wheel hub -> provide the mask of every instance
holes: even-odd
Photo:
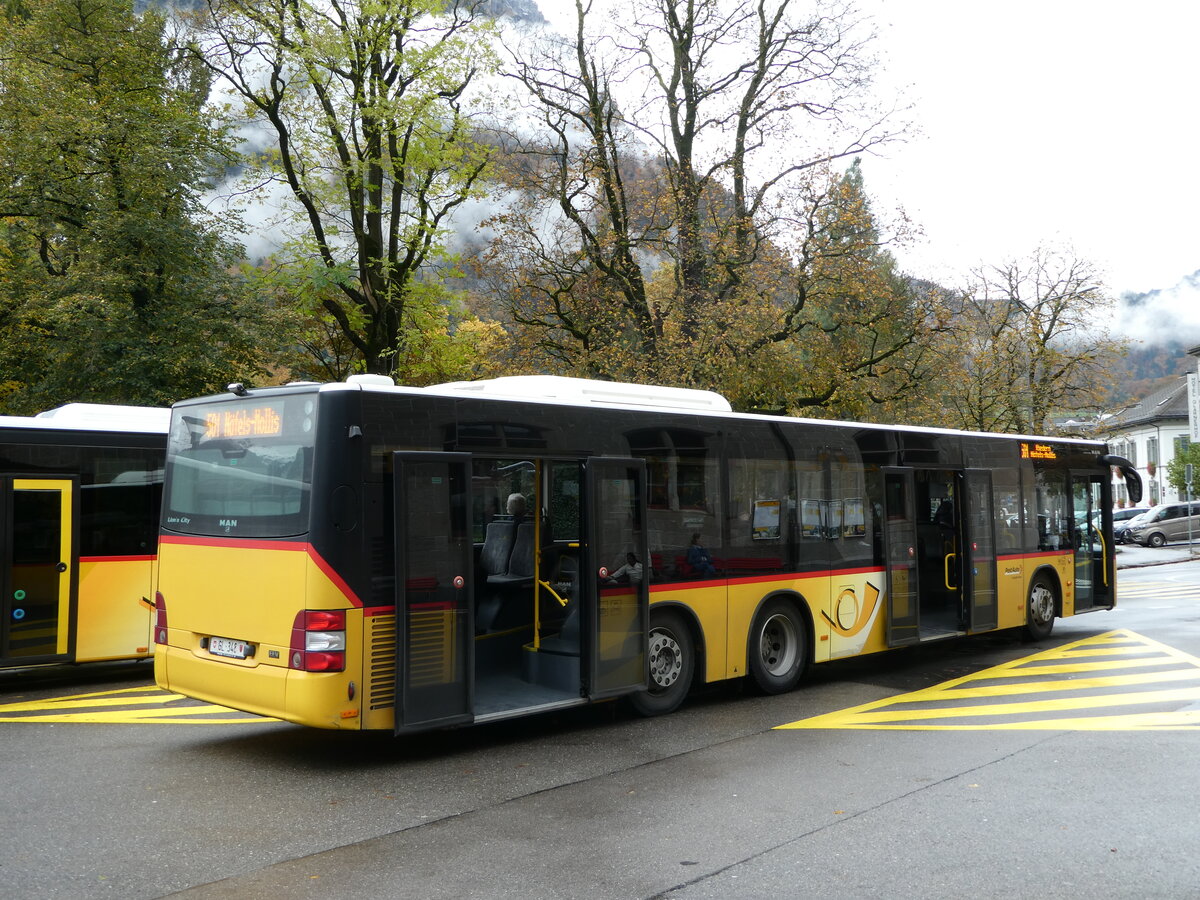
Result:
[[[650,635],[649,648],[649,666],[653,689],[667,689],[678,680],[682,671],[683,663],[681,647],[672,634],[660,630],[653,630]]]
[[[1038,585],[1032,590],[1030,607],[1032,616],[1039,624],[1043,624],[1053,619],[1054,613],[1054,602],[1053,593],[1044,586]]]
[[[798,641],[796,632],[790,619],[782,615],[775,615],[766,621],[760,635],[760,657],[764,667],[771,675],[778,675],[788,672],[794,664],[798,650]]]

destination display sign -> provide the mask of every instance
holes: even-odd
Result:
[[[205,415],[205,439],[215,439],[281,435],[283,425],[283,403],[278,403],[207,411]]]
[[[1020,445],[1022,459],[1031,459],[1054,460],[1059,459],[1055,450],[1050,444],[1036,443],[1030,443],[1022,442]]]

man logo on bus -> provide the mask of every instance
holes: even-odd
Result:
[[[238,520],[234,519],[223,519],[219,521],[219,526],[224,528],[228,530],[236,526],[237,528]]]

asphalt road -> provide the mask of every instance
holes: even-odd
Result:
[[[326,733],[239,716],[225,723],[170,714],[148,685],[149,669],[128,666],[0,675],[0,771],[7,787],[0,850],[0,877],[5,897],[466,897],[693,898],[790,896],[855,897],[1193,897],[1200,894],[1200,765],[1200,561],[1145,566],[1123,549],[1119,609],[1058,622],[1052,638],[1032,645],[1007,634],[950,642],[815,669],[806,686],[783,697],[755,697],[738,684],[711,689],[668,718],[641,721],[610,705],[508,724],[408,738]],[[1032,679],[1048,685],[1021,695],[1008,687]]]

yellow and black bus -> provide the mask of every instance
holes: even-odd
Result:
[[[169,410],[92,404],[70,404],[33,417],[0,416],[0,668],[152,657],[151,628],[154,569]]]
[[[245,390],[176,404],[169,435],[155,631],[157,681],[162,688],[232,707],[317,727],[406,731],[497,720],[624,695],[643,714],[669,713],[697,683],[747,677],[768,693],[790,690],[810,665],[948,637],[1019,628],[1044,638],[1057,617],[1113,607],[1116,601],[1110,491],[1112,466],[1124,470],[1132,497],[1140,487],[1135,471],[1101,442],[818,421],[734,413],[718,394],[537,376],[411,389],[377,376],[357,376],[344,383]]]

